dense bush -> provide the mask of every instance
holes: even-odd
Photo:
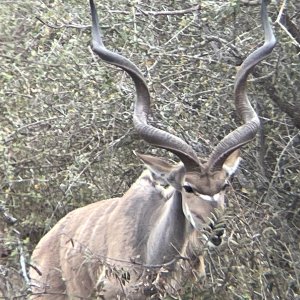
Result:
[[[8,297],[27,298],[27,281],[25,269],[30,261],[30,253],[38,241],[60,218],[73,209],[101,199],[122,195],[143,169],[131,150],[152,153],[158,152],[139,140],[133,129],[132,114],[134,95],[133,85],[124,73],[99,61],[90,50],[90,19],[88,1],[63,0],[33,1],[0,3],[0,58],[0,276],[0,287]],[[213,253],[207,252],[207,282],[188,285],[182,299],[300,299],[300,256],[299,245],[300,221],[300,135],[299,91],[300,81],[299,56],[299,4],[291,0],[286,21],[288,31],[274,23],[278,44],[272,55],[257,68],[250,80],[249,93],[252,102],[261,117],[262,128],[257,139],[243,150],[244,159],[228,196],[229,206],[225,216],[227,223],[227,242]],[[198,7],[196,1],[111,1],[97,1],[106,45],[110,48],[127,56],[139,66],[147,79],[152,96],[153,122],[159,127],[183,137],[205,158],[221,138],[240,124],[234,109],[233,96],[233,85],[236,69],[244,59],[263,39],[259,18],[259,6],[237,1],[202,1]],[[280,6],[270,5],[271,20],[276,21]]]

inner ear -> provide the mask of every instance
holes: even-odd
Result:
[[[141,154],[136,152],[135,153],[143,162],[151,173],[153,179],[159,183],[168,184],[172,186],[177,190],[181,190],[184,181],[185,175],[185,166],[181,163],[174,165],[167,161],[166,159],[150,155]]]
[[[240,159],[241,161],[240,154],[240,150],[238,149],[234,151],[227,157],[227,158],[224,163],[222,167],[224,171],[225,170],[227,172],[228,176],[232,176],[236,171],[239,165]]]

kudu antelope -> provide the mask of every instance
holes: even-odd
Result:
[[[179,158],[180,162],[174,165],[161,158],[148,155],[137,154],[147,168],[131,187],[122,197],[97,202],[72,211],[59,221],[41,240],[33,252],[32,263],[35,267],[30,270],[32,280],[33,298],[54,299],[146,299],[162,286],[168,290],[176,292],[177,285],[183,277],[191,276],[189,268],[200,275],[204,273],[203,247],[204,249],[203,229],[207,227],[216,209],[223,209],[225,188],[228,178],[235,172],[239,162],[239,149],[254,138],[260,126],[259,118],[247,99],[246,88],[247,77],[253,68],[270,54],[275,45],[275,38],[268,20],[266,2],[262,2],[262,22],[265,35],[265,43],[246,58],[236,75],[234,91],[236,109],[244,124],[223,138],[215,148],[205,164],[201,163],[192,147],[178,137],[150,125],[147,120],[150,112],[150,96],[146,82],[140,70],[128,59],[105,48],[100,33],[98,18],[93,0],[90,1],[92,20],[92,49],[101,59],[124,70],[133,80],[136,90],[136,99],[133,120],[135,128],[143,140],[156,147],[162,148],[173,153]]]

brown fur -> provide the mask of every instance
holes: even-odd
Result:
[[[202,190],[198,183],[203,184],[198,174],[186,174],[177,166],[168,165],[164,164],[164,178],[168,178],[168,174],[177,172],[177,182],[173,185],[178,186],[188,180],[195,186],[195,193],[186,193],[182,187],[180,192],[170,186],[168,193],[160,184],[162,180],[156,182],[150,171],[144,172],[123,197],[100,201],[72,211],[57,223],[41,240],[34,251],[32,257],[32,263],[38,269],[30,268],[30,275],[32,279],[33,299],[98,299],[145,299],[162,288],[175,294],[181,279],[191,275],[192,269],[198,270],[199,275],[203,275],[204,271],[203,257],[199,258],[203,250],[203,243],[200,230],[217,207],[223,208],[223,191],[217,191],[221,196],[219,201],[206,201],[199,196],[198,191]],[[197,226],[197,231],[186,217],[183,209],[184,205],[188,207],[190,213]],[[155,160],[151,168],[160,169],[159,161]],[[219,171],[219,179],[224,181],[224,171]],[[167,274],[159,272],[163,266],[169,270]],[[204,183],[207,184],[212,180],[208,174]],[[182,260],[180,256],[188,257],[188,261]]]

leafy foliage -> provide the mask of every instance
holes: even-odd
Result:
[[[0,57],[0,204],[2,211],[0,226],[0,288],[8,297],[17,296],[26,298],[26,280],[22,260],[30,261],[30,254],[36,243],[60,218],[73,209],[98,200],[122,195],[142,170],[132,151],[158,152],[139,140],[132,127],[132,114],[134,94],[133,85],[124,73],[99,61],[90,50],[89,8],[87,2],[54,0],[0,3]],[[283,102],[295,112],[299,106],[299,52],[287,34],[279,26],[275,26],[278,45],[272,56],[255,70],[249,84],[249,96],[260,116],[263,125],[258,138],[243,150],[242,166],[232,185],[226,219],[228,236],[225,244],[213,253],[207,253],[207,282],[189,283],[181,299],[296,299],[300,294],[299,212],[300,178],[300,137],[297,127],[299,115],[282,107]],[[240,124],[234,110],[233,86],[236,69],[247,55],[263,39],[259,19],[259,6],[247,5],[239,1],[201,1],[201,7],[190,12],[170,14],[161,12],[187,10],[197,5],[197,1],[97,1],[106,46],[128,57],[139,66],[147,79],[153,99],[153,124],[183,137],[204,157],[210,152],[220,139]],[[296,25],[300,8],[291,0],[289,14]],[[279,7],[270,5],[270,18],[276,19]],[[3,213],[10,214],[19,221],[8,224]]]

